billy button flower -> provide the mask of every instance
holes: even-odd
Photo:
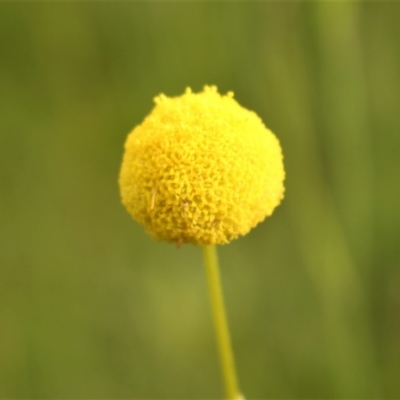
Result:
[[[194,93],[188,88],[182,96],[169,98],[162,94],[155,98],[156,105],[150,114],[128,135],[119,180],[122,201],[128,211],[154,238],[177,243],[179,247],[183,242],[202,245],[224,381],[227,399],[243,399],[239,391],[221,287],[215,244],[225,244],[239,236],[244,235],[270,215],[283,198],[284,190],[283,182],[285,176],[281,148],[278,140],[255,113],[244,108],[235,101],[231,92],[220,96],[215,86],[205,86],[202,93]]]
[[[281,149],[278,140],[255,113],[242,107],[235,101],[231,92],[224,96],[219,94],[215,86],[205,86],[203,93],[193,93],[188,88],[183,96],[171,98],[161,95],[155,98],[156,105],[148,117],[130,133],[125,145],[125,153],[119,179],[122,201],[128,211],[154,238],[172,242],[208,245],[215,244],[224,244],[247,232],[270,215],[283,198],[284,189],[283,185],[284,175]]]

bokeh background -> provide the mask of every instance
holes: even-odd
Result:
[[[177,251],[175,246],[152,241],[120,205],[117,181],[125,136],[153,108],[153,97],[161,92],[171,96],[182,94],[187,85],[197,92],[206,84],[216,84],[223,93],[232,90],[240,104],[257,112],[280,139],[284,150],[287,174],[285,199],[274,215],[245,237],[220,248],[222,276],[241,388],[247,399],[290,398],[400,398],[400,214],[399,210],[400,126],[400,2],[322,2],[2,2],[0,11],[0,398],[198,399],[220,398],[223,394],[200,248],[186,245]]]

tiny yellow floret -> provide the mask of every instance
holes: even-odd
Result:
[[[127,138],[119,180],[122,201],[129,213],[155,238],[180,244],[187,243],[206,245],[227,243],[240,235],[244,235],[273,212],[274,208],[281,202],[284,194],[283,182],[285,177],[281,147],[277,139],[256,114],[240,106],[233,97],[232,92],[220,96],[215,86],[205,86],[202,93],[194,93],[188,88],[182,96],[169,98],[162,94],[155,98],[155,107],[142,123],[133,129]]]

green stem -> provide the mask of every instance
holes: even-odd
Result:
[[[226,395],[228,400],[236,400],[241,398],[239,393],[234,360],[227,321],[221,286],[216,249],[214,245],[203,245],[203,253],[206,270],[213,316],[216,332],[217,341],[225,387]]]

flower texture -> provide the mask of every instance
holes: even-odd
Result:
[[[162,94],[155,98],[155,107],[140,125],[134,128],[127,138],[119,181],[122,201],[128,211],[154,238],[172,242],[208,245],[213,244],[224,244],[237,237],[248,233],[250,229],[270,215],[283,198],[284,190],[284,173],[282,152],[278,140],[255,113],[244,108],[237,103],[231,92],[221,96],[215,86],[205,86],[202,93],[194,93],[188,88],[182,96],[169,98]]]

